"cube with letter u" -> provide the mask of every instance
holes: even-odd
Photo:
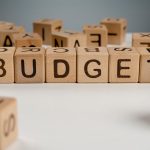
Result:
[[[25,48],[17,48],[15,55],[15,82],[18,83],[43,83],[45,80],[45,49],[43,48],[33,47],[35,48],[29,47],[30,48],[23,47]]]

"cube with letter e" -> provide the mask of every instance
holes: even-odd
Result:
[[[117,47],[115,48],[108,48],[109,56],[110,54],[109,63],[109,82],[115,82],[113,83],[124,82],[138,82],[139,70],[139,54],[136,50],[135,48]]]

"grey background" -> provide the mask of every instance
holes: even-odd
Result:
[[[131,32],[149,32],[150,30],[150,0],[111,0],[113,1],[107,0],[3,0],[0,4],[0,20],[2,20],[14,22],[19,25],[24,25],[27,30],[28,31],[32,31],[32,21],[41,18],[59,18],[63,20],[65,28],[68,29],[80,31],[81,30],[83,25],[86,24],[97,24],[101,21],[100,20],[106,17],[123,17],[127,18],[128,22],[128,31]]]

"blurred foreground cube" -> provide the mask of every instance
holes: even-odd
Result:
[[[0,150],[3,150],[7,148],[12,142],[16,140],[18,132],[17,119],[17,103],[15,98],[0,97]]]

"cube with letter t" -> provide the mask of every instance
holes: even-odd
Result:
[[[139,54],[136,50],[135,48],[117,47],[115,48],[108,48],[109,54],[110,54],[109,63],[109,82],[115,82],[113,83],[124,82],[129,82],[127,83],[134,82],[138,82],[139,70]]]

